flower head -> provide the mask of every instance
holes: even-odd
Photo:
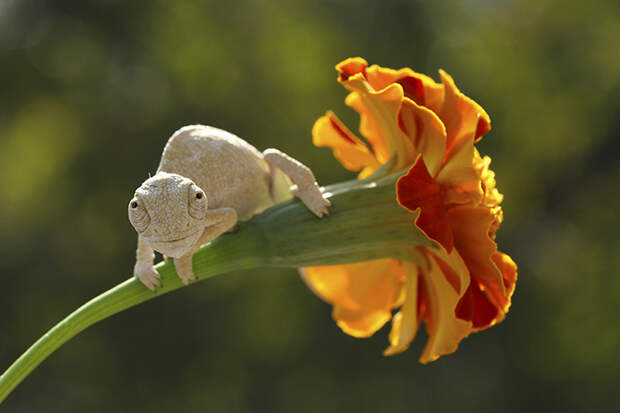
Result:
[[[337,65],[338,81],[350,92],[344,102],[360,114],[360,133],[367,143],[361,140],[331,112],[318,119],[313,128],[314,145],[331,147],[336,158],[349,170],[359,171],[359,178],[366,178],[383,165],[389,166],[389,173],[403,172],[396,185],[397,203],[411,212],[412,221],[435,245],[415,247],[410,259],[383,258],[356,264],[309,267],[303,271],[305,280],[317,294],[333,305],[333,318],[344,332],[357,337],[371,336],[391,319],[392,324],[386,356],[405,351],[415,336],[420,323],[424,320],[429,338],[419,361],[428,362],[456,350],[459,341],[474,331],[486,328],[502,320],[508,311],[517,276],[515,264],[509,256],[498,251],[494,238],[502,219],[501,194],[497,190],[489,156],[481,157],[474,145],[490,128],[490,118],[478,104],[461,93],[447,73],[440,71],[441,84],[408,68],[395,70],[374,65],[370,66],[362,58],[350,58]]]

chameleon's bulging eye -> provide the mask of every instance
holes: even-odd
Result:
[[[207,198],[204,192],[200,188],[193,184],[191,184],[189,188],[189,196],[188,211],[191,216],[196,219],[203,219],[206,213],[207,205]]]
[[[140,204],[136,198],[135,198],[130,201],[128,211],[129,220],[136,230],[140,233],[144,232],[150,224],[150,217],[148,213],[144,207]]]

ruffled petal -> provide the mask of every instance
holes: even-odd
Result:
[[[472,280],[465,294],[459,302],[455,310],[455,316],[463,320],[472,322],[473,327],[477,329],[485,328],[500,320],[497,319],[502,315],[494,304],[490,302],[489,298],[485,294],[482,287],[474,280]]]
[[[447,133],[447,157],[456,148],[466,139],[479,140],[484,134],[490,130],[490,119],[487,113],[475,102],[460,92],[456,86],[451,76],[442,70],[440,70],[440,75],[444,88],[444,99],[440,110],[436,112],[446,127]]]
[[[404,99],[399,115],[399,124],[401,129],[409,138],[413,143],[415,148],[422,156],[430,174],[433,176],[437,173],[442,163],[445,151],[446,143],[446,131],[441,121],[435,113],[409,99]]]
[[[398,298],[405,280],[402,265],[398,260],[390,259],[380,259],[360,263],[341,265],[311,267],[305,268],[302,272],[302,276],[314,292],[333,305],[333,318],[344,332],[356,337],[368,337],[382,327],[391,317],[391,311]]]
[[[480,176],[481,186],[483,190],[484,196],[481,202],[482,205],[491,208],[497,207],[503,201],[503,196],[496,187],[495,174],[490,168],[491,159],[489,156],[481,157],[477,150],[475,150],[473,161],[474,167]]]
[[[397,199],[400,205],[412,211],[421,210],[415,222],[416,226],[422,230],[429,238],[438,242],[449,252],[451,252],[454,244],[454,239],[449,223],[445,218],[446,214],[445,204],[442,198],[442,189],[429,174],[422,157],[419,157],[415,164],[406,175],[399,178],[397,182]]]
[[[502,274],[492,259],[497,250],[497,245],[488,234],[496,218],[490,209],[482,207],[459,206],[451,209],[447,214],[447,218],[450,222],[454,237],[454,245],[465,262],[472,276],[481,284],[489,299],[498,309],[503,309],[509,301]]]
[[[346,169],[353,171],[363,170],[359,176],[364,177],[375,171],[380,165],[375,157],[365,144],[350,131],[337,117],[333,112],[329,111],[323,116],[316,121],[312,130],[313,140],[314,146],[326,146],[331,147],[334,155]]]
[[[339,76],[338,80],[341,82],[345,82],[349,77],[359,73],[365,74],[365,70],[367,66],[367,61],[360,57],[355,57],[353,58],[348,58],[341,62],[335,66],[336,70],[339,72]]]
[[[495,252],[491,258],[501,273],[506,291],[506,300],[503,307],[499,307],[491,301],[485,292],[485,288],[475,280],[472,281],[468,290],[459,303],[456,310],[456,316],[464,320],[472,321],[474,329],[483,329],[503,320],[510,307],[511,302],[510,300],[515,288],[517,276],[517,267],[513,260],[507,255],[500,252]]]
[[[407,262],[403,263],[404,272],[406,277],[405,286],[403,290],[405,295],[404,302],[399,312],[395,314],[392,320],[392,326],[389,335],[389,347],[384,351],[383,355],[390,356],[405,351],[415,337],[421,320],[421,316],[419,302],[419,269],[417,265]]]
[[[395,153],[397,157],[395,170],[403,170],[414,161],[417,154],[412,141],[400,130],[398,118],[403,98],[403,88],[397,84],[393,84],[379,91],[374,90],[361,73],[357,73],[341,83],[351,92],[345,100],[345,104],[356,110],[360,115],[360,133],[369,142],[378,161],[384,165]]]
[[[454,352],[457,348],[460,341],[472,332],[471,323],[460,319],[455,316],[455,310],[461,298],[465,291],[456,291],[452,283],[448,281],[442,268],[450,268],[459,278],[459,284],[462,290],[467,289],[470,280],[467,268],[455,249],[450,255],[443,252],[434,253],[428,248],[421,247],[433,259],[429,259],[430,265],[428,270],[422,269],[422,289],[421,293],[424,297],[425,307],[424,319],[428,335],[428,340],[419,362],[426,363],[430,362],[442,355]]]
[[[419,105],[431,108],[440,106],[443,99],[443,85],[436,83],[431,77],[416,72],[409,68],[404,68],[396,70],[375,65],[373,65],[365,69],[365,76],[374,89],[380,90],[393,83],[397,83],[401,85],[404,92],[404,96],[415,102]]]
[[[493,253],[492,260],[501,272],[506,292],[506,296],[508,300],[502,311],[507,312],[510,306],[510,300],[514,292],[516,286],[516,282],[518,277],[517,272],[517,265],[509,255],[499,252]]]
[[[472,140],[468,140],[455,151],[449,159],[445,160],[443,166],[435,178],[438,184],[444,189],[445,195],[444,200],[446,204],[462,204],[467,203],[475,205],[479,204],[483,196],[479,172],[475,169],[472,161],[475,151]]]

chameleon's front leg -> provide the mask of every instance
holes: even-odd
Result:
[[[232,228],[237,222],[237,216],[236,211],[232,208],[218,208],[220,209],[207,210],[205,217],[205,228],[203,234],[189,252],[183,256],[174,259],[174,263],[176,271],[183,284],[188,285],[190,280],[197,280],[192,268],[192,257],[199,247],[211,241]]]
[[[143,237],[142,235],[138,235],[138,244],[136,254],[136,263],[134,269],[134,276],[140,280],[146,287],[155,292],[155,286],[161,286],[159,273],[153,268],[154,253],[153,249]]]
[[[329,200],[325,199],[319,187],[311,170],[306,166],[300,162],[286,154],[276,149],[268,149],[263,152],[264,158],[270,165],[278,168],[288,176],[297,187],[291,192],[299,199],[319,218],[329,214],[328,207],[332,205]]]

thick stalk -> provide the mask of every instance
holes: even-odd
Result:
[[[412,224],[416,217],[396,203],[394,191],[397,174],[378,180],[354,181],[337,184],[324,189],[332,204],[330,216],[322,219],[315,218],[299,201],[291,200],[273,207],[240,226],[236,231],[224,235],[209,244],[202,247],[193,255],[193,269],[199,281],[216,275],[232,271],[264,266],[285,267],[296,267],[350,263],[385,257],[390,257],[416,261],[420,259],[415,246],[431,244],[429,240]],[[84,304],[46,333],[13,363],[0,378],[0,403],[37,366],[55,350],[75,335],[99,321],[126,309],[179,288],[183,285],[176,274],[172,261],[159,263],[156,267],[162,276],[162,287],[154,294],[133,277]]]

